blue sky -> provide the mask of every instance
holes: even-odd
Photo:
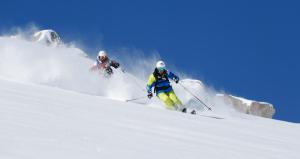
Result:
[[[29,23],[35,23],[41,28],[51,28],[59,32],[64,39],[80,39],[85,44],[94,49],[89,50],[93,55],[100,46],[109,49],[125,47],[130,48],[137,48],[145,52],[158,51],[164,60],[188,74],[192,74],[197,78],[214,87],[218,90],[224,90],[235,95],[272,103],[276,109],[275,119],[300,122],[300,104],[298,91],[300,84],[299,44],[300,40],[300,1],[281,1],[241,0],[231,1],[225,0],[197,1],[157,0],[145,1],[141,0],[129,1],[122,0],[92,1],[61,1],[57,0],[45,1],[32,1],[1,0],[0,5],[0,29],[4,30],[15,26],[25,26]]]

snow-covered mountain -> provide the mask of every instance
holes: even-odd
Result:
[[[48,45],[54,46],[58,46],[62,44],[62,41],[59,35],[54,30],[48,29],[46,30],[42,30],[37,32],[33,34],[32,39],[33,37],[33,41],[41,43]]]

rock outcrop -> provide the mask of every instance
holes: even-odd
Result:
[[[230,95],[222,94],[217,94],[217,97],[222,99],[224,102],[233,106],[235,110],[236,110],[243,113],[259,116],[268,118],[272,118],[275,113],[275,110],[272,104],[264,102],[261,102],[250,100],[243,98]]]

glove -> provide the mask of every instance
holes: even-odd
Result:
[[[121,65],[119,63],[115,61],[111,61],[110,66],[115,67],[113,68],[117,68]]]
[[[119,63],[115,63],[114,66],[116,68],[117,68],[121,65]]]
[[[179,78],[178,77],[174,77],[173,79],[177,85],[178,81],[179,83]]]
[[[150,100],[153,96],[152,92],[148,92],[148,95],[147,95]]]
[[[110,67],[106,67],[108,68],[105,68],[105,72],[110,75],[114,72],[113,71]]]

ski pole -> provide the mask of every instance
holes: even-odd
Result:
[[[134,98],[126,100],[126,102],[134,101],[137,100],[146,98],[148,98],[144,96],[142,97]]]
[[[207,106],[204,102],[195,95],[188,89],[180,83],[178,84],[181,86],[189,93],[195,98],[209,110],[211,111],[212,110],[211,107]]]

